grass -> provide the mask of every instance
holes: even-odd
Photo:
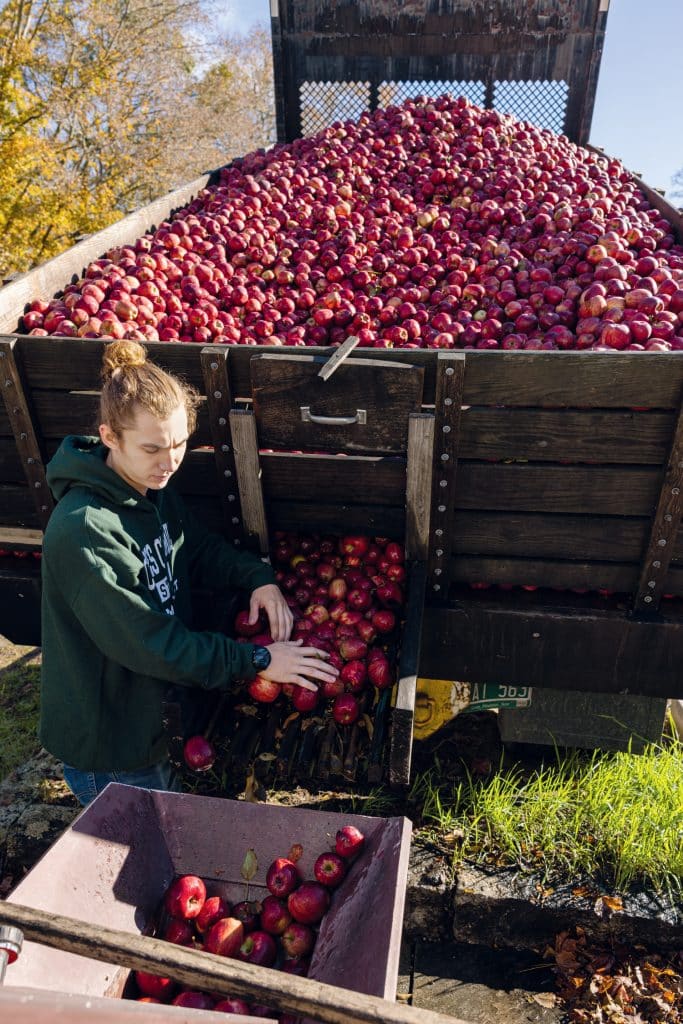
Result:
[[[40,750],[40,746],[37,735],[40,666],[34,662],[37,654],[31,650],[0,670],[0,781]]]
[[[445,788],[439,781],[439,766],[416,778],[410,796],[411,803],[421,809],[421,827],[435,839],[452,845],[454,866],[464,861],[500,866],[509,865],[540,874],[544,879],[593,879],[622,893],[641,886],[679,898],[683,893],[683,742],[674,741],[661,746],[652,746],[642,755],[575,752],[527,774],[517,767],[502,769],[484,783],[471,777]]]

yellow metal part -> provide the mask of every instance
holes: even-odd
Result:
[[[414,739],[423,741],[463,710],[470,702],[470,684],[464,682],[418,678],[417,683],[414,722]]]

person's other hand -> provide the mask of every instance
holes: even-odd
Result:
[[[249,623],[252,625],[256,623],[261,609],[265,612],[269,622],[271,635],[274,641],[281,642],[289,639],[293,625],[293,618],[292,613],[280,589],[273,583],[256,588],[251,594],[249,612]]]
[[[328,653],[314,647],[302,646],[304,641],[300,640],[271,644],[268,648],[271,658],[270,666],[259,674],[272,681],[283,683],[292,683],[314,691],[319,689],[313,679],[322,682],[333,680],[339,674],[337,668],[327,662]]]

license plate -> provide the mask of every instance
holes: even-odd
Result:
[[[527,686],[519,686],[504,684],[490,684],[471,684],[470,702],[463,708],[462,713],[501,708],[507,709],[528,707],[531,703],[532,697],[532,688]]]

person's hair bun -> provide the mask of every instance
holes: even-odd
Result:
[[[101,376],[104,381],[112,377],[117,370],[124,370],[129,367],[138,367],[145,364],[147,357],[146,349],[136,341],[128,339],[112,341],[104,348],[103,352]]]

